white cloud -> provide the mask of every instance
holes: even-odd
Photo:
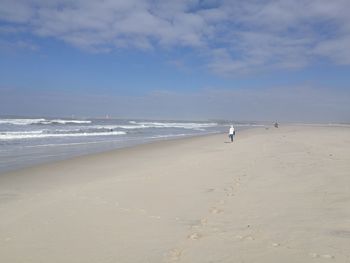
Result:
[[[313,52],[316,54],[330,58],[333,61],[337,64],[349,65],[350,63],[350,54],[349,50],[350,44],[350,35],[345,37],[340,37],[336,39],[331,39],[318,44],[314,50]]]
[[[231,74],[275,68],[294,68],[303,67],[322,57],[336,64],[350,64],[350,50],[348,49],[350,36],[350,1],[346,0],[292,0],[268,1],[196,0],[103,0],[1,0],[0,11],[0,20],[7,24],[0,29],[0,35],[25,31],[41,37],[52,37],[66,42],[79,48],[96,52],[108,52],[114,49],[131,48],[150,50],[160,48],[169,49],[180,46],[192,48],[202,60],[206,60],[209,68],[220,74]]]

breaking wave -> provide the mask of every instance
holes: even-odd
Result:
[[[202,130],[205,128],[214,127],[218,125],[217,123],[198,123],[178,122],[141,122],[131,121],[128,123],[137,125],[143,128],[181,128],[185,129]]]
[[[123,131],[98,132],[93,132],[87,133],[89,132],[67,133],[46,133],[43,131],[32,131],[30,132],[0,132],[0,140],[10,140],[29,139],[42,138],[63,137],[75,137],[96,136],[107,136],[124,135],[127,133]]]
[[[41,124],[45,125],[56,124],[88,124],[92,122],[89,120],[72,120],[58,119],[54,119],[50,120],[42,118],[37,118],[39,119],[0,119],[0,124],[20,125],[24,125]]]

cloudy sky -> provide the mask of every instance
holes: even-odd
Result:
[[[0,115],[95,116],[135,117],[144,118],[199,119],[217,118],[243,120],[330,121],[350,121],[350,0],[282,0],[278,1],[264,0],[227,1],[221,0],[0,0]]]

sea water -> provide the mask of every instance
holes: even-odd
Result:
[[[78,119],[56,118],[0,118],[0,173],[6,171],[12,170],[47,162],[66,159],[70,157],[94,153],[141,144],[153,141],[223,132],[227,132],[228,127],[228,123],[209,121],[205,122],[193,121],[160,121],[138,120],[102,119]],[[259,125],[259,124],[245,123],[237,125],[241,128]]]

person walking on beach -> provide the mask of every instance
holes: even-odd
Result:
[[[235,130],[232,124],[229,130],[229,136],[231,140],[232,143],[233,141],[233,139],[235,134]]]

